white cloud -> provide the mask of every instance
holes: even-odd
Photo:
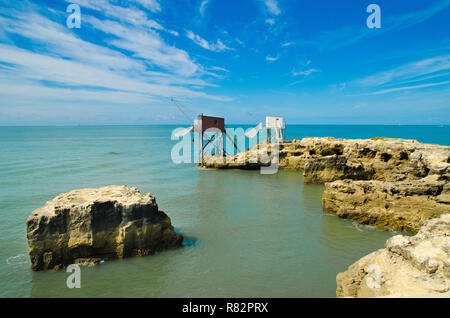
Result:
[[[229,70],[222,67],[221,67],[214,66],[209,68],[214,71],[230,72]]]
[[[206,87],[214,85],[204,81],[201,77],[207,74],[203,66],[192,61],[186,51],[166,44],[155,29],[159,29],[158,24],[154,24],[152,28],[136,25],[131,23],[97,19],[83,14],[83,28],[94,27],[96,31],[111,35],[102,37],[108,45],[91,43],[80,38],[65,26],[39,14],[32,5],[26,12],[11,10],[7,16],[0,16],[0,28],[4,32],[6,43],[0,44],[0,59],[4,64],[0,64],[0,95],[4,101],[9,96],[15,96],[15,106],[35,104],[39,107],[75,101],[81,101],[80,106],[90,102],[99,107],[110,104],[137,105],[147,105],[159,102],[163,98],[174,96],[182,98],[197,98],[221,101],[229,101],[229,97],[209,95],[201,90]],[[27,39],[27,49],[17,47],[7,38],[18,35]],[[130,53],[125,54],[117,47]]]
[[[266,6],[270,13],[275,15],[279,15],[281,14],[281,10],[279,8],[278,4],[276,0],[264,0],[264,2]]]
[[[148,21],[147,15],[144,11],[129,7],[123,7],[111,4],[108,0],[66,0],[66,2],[79,4],[83,8],[89,8],[89,9],[101,12],[104,16],[121,21],[136,25],[145,25]]]
[[[319,72],[319,70],[318,69],[310,68],[310,69],[302,71],[297,72],[294,70],[292,70],[292,76],[296,77],[297,76],[302,76],[307,77],[314,73]]]
[[[211,0],[203,0],[200,5],[199,10],[200,14],[203,15],[204,15],[204,13],[210,1]]]
[[[167,30],[157,22],[148,18],[147,13],[134,7],[123,7],[111,4],[108,0],[66,0],[66,2],[77,3],[81,6],[100,12],[109,19],[116,20],[134,25],[134,26],[145,27],[167,32],[177,36],[179,34],[175,31]],[[159,12],[161,9],[158,2],[154,0],[135,0],[148,8]],[[83,14],[83,22],[85,16]]]
[[[157,12],[161,11],[161,7],[158,1],[159,0],[135,0],[136,2],[140,4],[144,7],[151,10],[153,12]]]
[[[129,27],[124,26],[116,22],[107,20],[103,21],[93,18],[84,18],[97,29],[109,34],[116,35],[115,39],[108,40],[109,44],[133,53],[135,57],[139,57],[144,59],[152,65],[158,66],[177,74],[184,76],[191,76],[199,71],[199,67],[193,62],[185,51],[165,44],[159,35],[155,32],[151,30],[145,30],[141,28]]]
[[[274,25],[275,23],[275,19],[273,18],[269,18],[265,20],[265,24],[266,23],[270,25]]]
[[[293,43],[291,42],[286,42],[281,45],[283,47],[288,47],[293,45]]]
[[[188,30],[186,32],[186,36],[190,39],[195,43],[203,48],[211,51],[220,52],[228,50],[232,50],[234,49],[228,47],[219,39],[214,43],[210,43],[206,40],[195,34],[192,31]]]
[[[390,84],[394,84],[400,81],[411,80],[413,79],[420,80],[421,77],[430,75],[438,72],[450,70],[450,55],[439,56],[425,59],[409,63],[393,69],[375,74],[356,81],[355,82],[356,85],[369,87]]]
[[[76,37],[63,26],[35,13],[19,13],[14,20],[6,18],[0,18],[0,27],[10,33],[15,33],[38,42],[52,52],[65,57],[74,58],[83,62],[107,66],[114,69],[146,69],[144,65],[133,59],[127,57],[118,51],[84,41]],[[144,28],[124,25],[114,21],[101,21],[95,18],[85,15],[83,21],[94,26],[97,30],[117,36],[114,40],[109,40],[110,44],[126,49],[147,60],[149,64],[158,66],[183,76],[190,76],[198,71],[198,66],[191,60],[185,51],[166,45],[157,33],[152,30],[145,30]]]
[[[7,78],[0,75],[0,94],[5,97],[6,96],[14,97],[14,99],[41,99],[61,101],[84,101],[103,102],[116,104],[127,103],[135,103],[139,104],[146,103],[152,103],[158,100],[148,94],[121,91],[101,90],[103,91],[95,90],[81,89],[54,87],[48,87],[32,81],[24,81],[20,79],[12,77]]]
[[[437,86],[447,85],[450,84],[450,81],[443,81],[445,82],[441,82],[425,84],[410,86],[399,87],[387,89],[379,90],[379,91],[362,94],[354,95],[350,95],[353,96],[363,96],[378,95],[408,90],[412,90]]]
[[[193,98],[200,97],[221,100],[228,100],[226,98],[211,96],[204,93],[179,86],[169,85],[165,83],[148,83],[144,74],[140,76],[135,75],[131,77],[124,74],[107,70],[77,62],[35,53],[5,45],[0,44],[0,60],[6,63],[13,65],[11,70],[6,70],[9,77],[15,74],[20,74],[20,78],[29,81],[44,81],[58,83],[74,87],[89,87],[99,89],[107,89],[125,92],[130,92],[162,97],[181,96]]]
[[[278,60],[279,58],[278,54],[277,56],[274,57],[270,56],[266,56],[266,57],[265,59],[270,62],[274,62]]]

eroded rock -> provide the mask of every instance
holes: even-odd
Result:
[[[450,206],[448,202],[450,195],[450,188],[447,181],[442,179],[437,175],[431,175],[425,178],[417,180],[393,182],[369,181],[354,181],[350,180],[338,181],[326,184],[322,199],[323,208],[324,212],[333,213],[341,217],[355,220],[362,224],[375,225],[382,229],[416,233],[426,220],[438,217],[442,214],[450,213]]]
[[[336,278],[337,284],[337,297],[450,297],[450,214],[445,214],[438,218],[427,221],[416,235],[411,237],[400,235],[393,237],[386,242],[386,248],[377,251],[364,257],[349,267],[347,271],[338,274]]]
[[[443,176],[449,174],[450,147],[423,143],[413,140],[389,138],[355,139],[340,139],[329,137],[311,137],[300,140],[286,141],[279,144],[278,150],[264,142],[255,145],[245,152],[223,158],[207,157],[203,164],[205,167],[222,169],[226,168],[245,169],[257,169],[270,163],[269,157],[278,151],[280,168],[291,170],[303,171],[306,183],[315,183],[320,184],[337,180],[349,179],[356,180],[402,181],[420,179],[430,174],[439,174]]]
[[[108,186],[103,188],[75,190],[59,195],[44,206],[33,211],[27,219],[27,233],[29,248],[29,254],[33,270],[58,269],[69,264],[77,263],[95,263],[99,258],[120,259],[128,256],[141,255],[147,255],[161,250],[180,247],[182,243],[183,237],[175,232],[170,219],[165,213],[159,210],[154,196],[149,193],[140,193],[138,189],[124,186]]]

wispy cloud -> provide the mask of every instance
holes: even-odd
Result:
[[[317,69],[311,68],[306,70],[297,72],[294,70],[292,70],[292,76],[296,77],[299,76],[303,76],[307,77],[314,73],[319,72],[319,70]]]
[[[200,14],[203,15],[204,15],[206,9],[210,1],[211,0],[203,0],[200,5],[199,10]]]
[[[27,81],[42,81],[56,83],[74,88],[89,87],[92,89],[106,89],[123,92],[131,92],[153,96],[168,97],[175,95],[179,95],[192,98],[197,97],[216,98],[203,93],[179,86],[169,85],[157,82],[149,83],[144,74],[140,76],[128,77],[125,73],[100,68],[82,63],[30,52],[5,45],[0,45],[0,60],[11,65],[14,71],[4,72],[10,76],[13,74],[18,74],[17,79],[21,78]]]
[[[143,26],[133,23],[137,20],[131,19],[132,23],[121,21],[119,15],[116,21],[106,19],[102,20],[83,14],[83,28],[94,27],[96,32],[104,33],[103,39],[109,45],[103,46],[99,43],[92,43],[82,39],[62,24],[57,23],[42,15],[31,5],[26,11],[10,9],[8,16],[0,16],[0,26],[6,37],[17,36],[27,39],[27,48],[15,46],[13,41],[4,41],[0,45],[0,96],[17,96],[17,99],[65,101],[91,101],[101,103],[123,104],[128,105],[155,103],[162,98],[173,96],[188,98],[202,98],[220,101],[231,100],[227,97],[210,95],[200,90],[205,87],[214,86],[201,78],[206,73],[203,66],[193,61],[185,51],[166,44],[157,31],[164,27],[148,28],[148,24]],[[104,4],[108,9],[111,4],[101,0],[93,4],[86,0],[87,5],[95,5]],[[125,9],[129,16],[140,17],[139,13],[133,14],[126,8],[112,8],[119,11]]]
[[[174,35],[177,36],[178,32],[166,29],[159,23],[154,20],[148,18],[146,12],[132,7],[123,7],[109,3],[109,0],[66,0],[66,2],[77,3],[84,8],[87,8],[101,13],[109,19],[133,25],[137,27],[148,27],[156,30],[165,31]],[[155,0],[135,0],[139,3],[154,12],[161,10],[159,3]]]
[[[270,62],[274,62],[278,60],[279,59],[279,55],[275,55],[277,56],[266,56],[265,59]]]
[[[269,12],[274,15],[279,15],[282,13],[280,9],[277,1],[275,0],[264,0],[264,3]]]
[[[437,86],[449,85],[450,81],[443,81],[445,82],[440,82],[434,83],[424,84],[409,86],[405,86],[387,89],[383,89],[378,91],[361,94],[353,95],[350,96],[365,96],[378,95],[390,93],[395,92],[410,90],[415,90],[419,89],[432,87]]]
[[[144,7],[152,11],[153,12],[157,12],[161,11],[161,7],[159,2],[157,1],[159,0],[133,0],[136,2],[140,4]]]
[[[306,81],[309,77],[315,73],[321,72],[319,71],[321,70],[314,68],[311,68],[300,71],[296,71],[295,69],[292,69],[291,74],[292,78],[293,77],[301,78],[297,80],[288,85],[291,86],[292,86]],[[300,64],[302,64],[305,66],[307,66],[311,64],[311,61],[309,60],[306,61]]]
[[[356,94],[356,96],[361,96],[378,95],[410,90],[415,90],[437,86],[447,85],[450,81],[444,81],[449,78],[450,62],[450,55],[446,54],[444,55],[436,56],[407,63],[388,70],[384,71],[359,79],[353,81],[349,84],[355,89],[362,90],[366,90],[366,92]],[[415,83],[415,85],[404,85],[409,83]],[[436,82],[435,79],[442,79]],[[367,92],[368,89],[372,91]]]
[[[450,70],[450,55],[443,55],[408,63],[390,70],[384,71],[355,81],[356,85],[372,87],[373,86],[378,86],[386,84],[394,84],[400,81],[415,79],[415,81],[421,80],[422,76],[428,76],[434,73]]]
[[[189,30],[186,31],[186,36],[190,39],[195,43],[203,48],[211,51],[220,52],[229,50],[233,50],[233,49],[227,46],[219,39],[215,43],[211,43]]]

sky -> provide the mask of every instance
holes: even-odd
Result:
[[[287,124],[450,124],[450,0],[369,0],[326,1],[288,0],[0,0],[0,125],[189,124],[188,120],[171,101],[173,96],[191,119],[200,114],[224,117],[227,124],[251,124],[263,121],[266,115],[285,117]],[[65,12],[70,4],[79,4],[81,11],[81,28],[68,28],[67,20],[71,13]],[[381,28],[369,28],[367,7],[374,2],[381,8]]]

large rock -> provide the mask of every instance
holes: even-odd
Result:
[[[175,232],[170,219],[165,213],[159,210],[154,196],[149,193],[143,194],[136,188],[131,188],[124,186],[108,186],[97,189],[80,189],[59,195],[44,206],[33,211],[27,219],[27,233],[29,248],[29,253],[33,270],[58,269],[63,266],[77,262],[87,262],[91,259],[102,258],[121,258],[129,256],[150,254],[165,249],[180,247],[182,243],[183,237]]]
[[[304,172],[305,182],[319,184],[343,179],[362,180],[398,181],[413,180],[420,179],[430,174],[436,174],[445,175],[449,170],[450,147],[423,143],[413,140],[390,138],[356,139],[339,139],[328,137],[324,138],[305,138],[301,140],[285,144],[280,151],[280,165],[289,169],[298,168]]]
[[[364,257],[349,267],[347,271],[338,274],[336,278],[337,284],[337,297],[450,297],[450,214],[446,214],[438,218],[427,221],[417,234],[411,237],[400,235],[393,237],[386,242],[386,248],[375,252]]]
[[[264,142],[255,145],[245,152],[232,156],[224,157],[206,157],[203,166],[211,168],[257,169],[269,164],[268,156],[279,154],[279,166],[284,169],[302,171],[304,175],[306,183],[314,183],[321,184],[328,182],[347,179],[359,180],[402,181],[420,179],[430,174],[446,175],[449,173],[450,147],[423,143],[413,140],[389,138],[355,139],[338,139],[330,137],[313,137],[300,140],[287,141],[280,143],[278,149]]]
[[[341,217],[355,220],[362,224],[375,225],[382,229],[416,233],[426,220],[438,217],[442,214],[450,213],[450,187],[447,180],[443,180],[437,175],[431,175],[419,180],[392,182],[370,181],[354,181],[350,180],[338,181],[326,184],[322,199],[323,208],[324,212],[333,213]]]

